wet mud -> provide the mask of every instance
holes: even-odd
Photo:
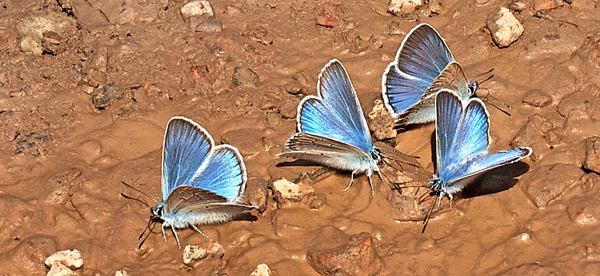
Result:
[[[211,12],[201,9],[181,9],[191,1],[0,0],[0,210],[0,275],[45,275],[49,270],[43,260],[59,250],[78,249],[84,266],[73,270],[80,275],[157,275],[250,275],[261,263],[269,266],[271,275],[597,275],[600,271],[600,72],[600,10],[595,0],[547,1],[433,0],[414,11],[390,14],[387,1],[210,1]],[[487,103],[491,122],[491,152],[529,145],[534,153],[524,161],[486,173],[451,203],[443,201],[423,234],[421,221],[431,201],[418,201],[427,188],[410,187],[399,191],[374,176],[374,197],[364,174],[345,192],[351,174],[328,170],[316,165],[277,159],[286,139],[295,132],[297,106],[303,96],[316,94],[317,77],[322,67],[333,58],[339,59],[347,69],[366,115],[381,101],[381,76],[408,31],[421,21],[435,26],[472,81],[493,68],[493,77],[481,84],[477,95]],[[151,212],[146,204],[122,196],[136,197],[154,207],[155,202],[120,183],[125,182],[154,197],[160,197],[162,139],[168,119],[176,115],[189,117],[207,129],[218,143],[227,143],[239,148],[249,173],[247,199],[260,207],[252,219],[200,228],[211,240],[190,229],[177,231],[182,244],[206,249],[203,256],[185,260],[170,232],[165,243],[158,226],[138,250],[138,237],[146,227]],[[432,124],[395,132],[383,129],[387,122],[370,118],[369,123],[376,138],[385,146],[419,158],[381,168],[388,179],[400,182],[430,178],[434,170],[432,159]],[[486,24],[501,7],[508,7],[524,28],[523,35],[506,47],[497,46]],[[283,179],[304,184],[297,190],[278,190]]]

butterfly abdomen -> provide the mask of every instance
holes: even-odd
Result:
[[[164,214],[161,218],[165,221],[167,225],[172,226],[178,229],[188,228],[192,226],[222,224],[233,220],[233,214],[224,212],[207,212],[203,213],[195,212],[191,213],[180,214],[182,213],[172,214]]]

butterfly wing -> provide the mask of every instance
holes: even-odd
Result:
[[[429,87],[418,102],[403,113],[399,114],[396,119],[396,123],[399,125],[406,125],[433,121],[436,117],[435,103],[436,95],[441,89],[445,89],[453,91],[458,94],[463,101],[467,101],[471,94],[468,86],[469,84],[460,65],[455,62],[451,62],[442,72]]]
[[[450,157],[450,151],[453,145],[457,130],[461,120],[462,110],[462,103],[458,96],[450,90],[442,89],[436,96],[435,106],[436,108],[436,157],[437,165],[436,170],[440,170],[448,166]]]
[[[373,148],[367,124],[355,91],[352,85],[345,69],[341,63],[334,59],[327,64],[322,70],[319,77],[318,90],[319,97],[309,96],[303,99],[299,106],[298,117],[298,130],[301,132],[309,133],[334,139],[351,145],[359,148],[366,152],[370,152]]]
[[[243,195],[247,178],[245,165],[241,155],[235,147],[228,145],[220,145],[215,147],[206,160],[198,170],[194,176],[187,185],[205,190],[210,191],[231,201],[238,201]]]
[[[179,186],[172,191],[165,203],[164,208],[164,212],[171,215],[176,220],[194,225],[203,224],[211,224],[231,221],[236,214],[253,210],[255,206],[229,202],[227,198],[211,191],[189,186]]]
[[[282,157],[309,160],[317,163],[341,170],[360,171],[365,171],[365,165],[371,161],[371,156],[364,151],[352,145],[322,136],[300,132],[295,134],[286,142],[285,147],[286,151],[278,156]]]
[[[207,131],[198,124],[189,119],[182,117],[173,117],[168,123],[164,139],[163,147],[162,176],[162,189],[163,201],[167,199],[170,193],[177,187],[186,184],[192,179],[199,168],[205,161],[211,150],[214,144],[212,138]]]
[[[455,61],[446,44],[439,34],[430,25],[422,23],[418,25],[409,32],[402,43],[393,62],[388,65],[382,77],[382,93],[385,104],[389,112],[395,118],[417,103],[431,85],[447,66],[450,63]]]

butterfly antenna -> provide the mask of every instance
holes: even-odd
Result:
[[[142,200],[141,199],[132,197],[127,195],[123,193],[121,193],[121,197],[122,196],[125,198],[137,201],[143,204],[149,208],[151,208],[151,206],[149,204]]]
[[[436,201],[435,198],[432,202],[428,212],[425,217],[423,222],[424,226],[423,225],[422,233],[424,233],[429,221],[431,217],[435,206]],[[439,195],[435,196],[439,198]]]
[[[417,180],[413,180],[406,182],[396,183],[390,182],[393,186],[394,184],[394,189],[399,190],[403,188],[421,188],[426,187],[424,188],[428,188],[431,186],[421,185],[404,185],[407,184],[422,182],[429,182],[432,180],[430,179],[415,179]]]
[[[138,247],[138,249],[141,249],[142,246],[152,232],[152,231],[156,225],[156,221],[155,223],[152,219],[150,219],[148,225],[144,231],[142,233],[138,239],[139,240],[143,237],[147,230],[148,230],[148,234],[142,239]]]
[[[130,185],[123,181],[121,181],[122,184],[142,194],[151,199],[158,204],[159,202],[153,197],[138,189]]]
[[[406,156],[407,157],[411,157],[417,159],[419,159],[419,157],[403,153],[395,149],[386,148],[382,147],[383,148],[378,148],[379,150],[383,150],[394,153],[400,155]]]

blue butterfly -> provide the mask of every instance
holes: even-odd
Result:
[[[228,145],[221,145],[215,146],[212,138],[208,132],[198,124],[191,120],[183,117],[173,117],[169,122],[165,134],[163,147],[162,176],[162,197],[163,201],[151,209],[152,215],[151,221],[157,221],[162,222],[162,232],[166,242],[165,228],[170,227],[181,249],[175,229],[192,228],[203,234],[195,225],[205,225],[225,223],[231,221],[239,215],[252,210],[257,206],[246,205],[242,203],[247,178],[245,166],[241,155],[235,147]]]
[[[378,172],[381,176],[378,165],[384,156],[377,147],[373,145],[366,121],[356,94],[345,69],[339,61],[334,59],[329,62],[322,70],[320,74],[317,88],[318,96],[307,96],[299,104],[297,120],[297,128],[299,132],[288,139],[285,145],[285,152],[278,156],[283,157],[308,160],[340,170],[352,171],[351,180],[346,190],[352,185],[355,174],[365,173],[369,179],[369,183],[373,192],[371,176],[374,172]]]
[[[398,51],[395,60],[388,65],[382,77],[382,96],[387,109],[398,126],[431,122],[435,119],[434,101],[436,93],[443,88],[454,91],[464,100],[469,99],[475,92],[477,88],[477,83],[468,83],[462,68],[454,59],[445,42],[434,28],[427,24],[423,23],[415,27],[407,34]]]
[[[483,102],[477,98],[473,98],[463,101],[459,95],[453,91],[446,89],[442,89],[436,94],[435,103],[436,127],[436,171],[433,177],[431,188],[432,193],[438,196],[438,205],[442,197],[447,196],[452,200],[454,194],[459,192],[479,175],[498,167],[516,162],[532,154],[532,149],[528,147],[522,147],[491,154],[489,150],[490,139],[489,134],[489,115]],[[434,203],[424,221],[425,225],[423,231],[431,215]]]

